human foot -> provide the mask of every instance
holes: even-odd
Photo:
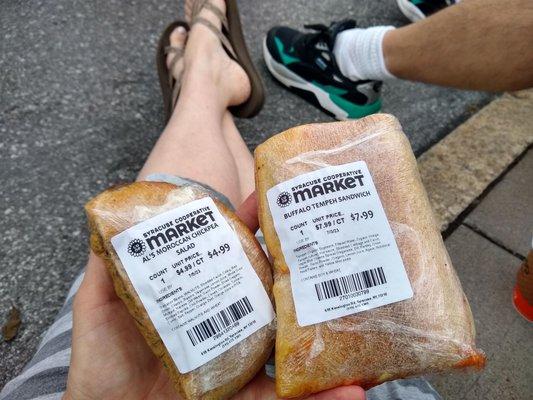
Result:
[[[194,8],[198,7],[198,1],[192,0],[187,0],[185,6],[187,22],[192,24],[188,39],[188,43],[185,55],[185,72],[184,83],[193,80],[195,85],[201,82],[208,83],[216,89],[216,93],[227,107],[237,105],[246,101],[251,93],[250,79],[242,67],[230,57],[222,45],[221,40],[213,30],[221,31],[222,25],[220,17],[226,14],[226,5],[224,0],[208,0],[210,6],[203,7],[199,12]],[[213,8],[220,10],[220,13],[213,11]]]

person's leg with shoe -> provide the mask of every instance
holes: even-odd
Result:
[[[176,64],[174,74],[179,75],[179,69],[183,68],[181,87],[175,110],[137,178],[142,181],[153,174],[166,174],[191,179],[208,185],[228,197],[234,206],[238,206],[251,192],[253,185],[253,176],[246,175],[247,181],[241,182],[242,168],[249,168],[253,166],[253,159],[240,134],[234,134],[236,129],[227,108],[245,102],[250,94],[250,82],[245,72],[239,64],[231,59],[222,47],[219,39],[205,24],[196,23],[192,25],[182,63]],[[220,19],[209,10],[204,10],[198,15],[219,29],[221,25]],[[225,11],[223,0],[212,0],[211,4]],[[167,61],[170,67],[174,55],[170,52]],[[174,32],[171,36],[171,46],[175,39]],[[237,160],[245,165],[238,165]]]
[[[503,3],[497,0],[467,0],[445,9],[422,21],[397,29],[378,27],[345,31],[338,36],[334,52],[341,72],[351,79],[382,79],[396,78],[466,89],[494,91],[517,90],[533,86],[533,49],[530,45],[533,41],[533,3],[528,0],[512,0]]]
[[[379,93],[382,81],[396,78],[464,89],[495,91],[516,90],[533,86],[533,49],[530,45],[533,41],[533,3],[528,0],[512,0],[505,2],[494,0],[467,0],[445,8],[423,20],[397,29],[391,26],[379,26],[367,28],[356,28],[353,19],[333,23],[328,27],[320,25],[308,26],[318,32],[305,33],[286,27],[274,27],[267,34],[264,47],[264,56],[267,67],[277,80],[318,107],[340,119],[361,117],[379,110]]]

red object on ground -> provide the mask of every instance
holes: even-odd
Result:
[[[518,285],[516,285],[513,292],[513,302],[518,312],[526,319],[530,322],[533,322],[533,306],[528,303],[526,299],[522,294],[519,289]]]
[[[529,321],[533,323],[533,250],[531,250],[528,255],[528,256],[521,266],[517,274],[517,281],[513,293],[513,302],[518,312]]]

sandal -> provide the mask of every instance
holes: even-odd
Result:
[[[260,111],[264,104],[265,94],[263,83],[252,61],[245,43],[237,4],[237,0],[226,0],[226,15],[208,0],[198,0],[192,4],[191,26],[198,22],[210,29],[220,40],[227,54],[242,67],[250,79],[251,89],[250,97],[243,103],[239,105],[230,107],[229,110],[234,116],[242,118],[250,118],[256,115]],[[222,22],[222,31],[208,20],[198,15],[203,9],[207,9],[213,13]]]
[[[165,122],[168,122],[171,116],[177,100],[181,86],[181,76],[176,79],[173,76],[171,72],[178,61],[183,57],[184,49],[170,46],[170,35],[177,27],[182,26],[189,32],[189,25],[183,21],[174,21],[164,30],[159,40],[156,57],[157,70],[164,104]],[[171,62],[170,68],[167,67],[166,58],[169,53],[173,53],[175,54]]]

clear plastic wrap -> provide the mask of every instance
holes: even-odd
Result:
[[[255,152],[256,172],[260,223],[268,249],[274,261],[274,294],[278,321],[276,343],[276,388],[279,396],[288,398],[305,395],[341,385],[354,384],[369,388],[385,381],[417,375],[471,367],[483,368],[486,358],[475,346],[475,330],[469,305],[456,275],[433,217],[428,199],[420,179],[415,158],[398,121],[390,115],[378,114],[356,121],[306,125],[291,129],[273,137],[258,147]],[[397,245],[414,294],[412,298],[343,317],[307,326],[300,326],[297,321],[289,270],[273,220],[266,192],[273,187],[297,176],[329,166],[350,163],[356,161],[365,161],[371,174]],[[333,213],[337,211],[337,204],[323,208]]]
[[[94,252],[102,257],[113,280],[116,293],[124,302],[129,312],[133,317],[139,330],[154,353],[163,363],[178,393],[185,399],[226,399],[230,397],[246,384],[264,365],[272,350],[275,333],[275,320],[205,364],[185,374],[180,373],[149,316],[124,267],[110,242],[112,237],[139,223],[157,215],[201,198],[208,197],[207,193],[195,186],[186,186],[178,187],[172,184],[160,182],[138,182],[110,189],[93,198],[86,206],[91,234],[91,246]],[[270,264],[253,234],[226,206],[214,199],[216,206],[232,228],[237,234],[245,253],[268,295],[272,299],[272,276]]]

